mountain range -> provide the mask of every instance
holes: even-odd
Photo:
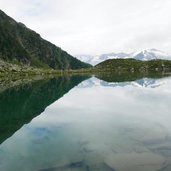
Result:
[[[141,51],[130,53],[111,53],[99,55],[79,55],[76,57],[72,56],[65,51],[48,41],[43,39],[39,34],[27,27],[22,23],[16,21],[10,17],[0,10],[0,65],[4,61],[8,63],[17,64],[21,65],[22,64],[39,68],[41,68],[61,70],[78,69],[91,67],[91,65],[96,65],[104,61],[108,61],[110,59],[124,59],[133,58],[137,60],[146,61],[157,59],[171,59],[171,55],[156,49],[149,49]],[[136,61],[129,61],[132,68],[132,62]],[[119,61],[119,64],[123,62],[128,62],[126,61]],[[102,65],[100,66],[106,67],[106,65]],[[0,70],[4,70],[0,66]],[[114,60],[113,63],[117,63]],[[170,68],[170,63],[169,66]]]
[[[137,60],[147,61],[149,60],[160,59],[171,60],[171,55],[168,54],[162,51],[155,49],[146,49],[148,50],[144,50],[131,53],[111,53],[99,55],[77,55],[77,57],[78,59],[88,63],[92,65],[97,65],[97,64],[109,59],[117,59],[121,58],[122,59],[133,58]]]
[[[0,59],[7,62],[18,64],[24,64],[29,66],[40,67],[38,68],[43,68],[64,69],[62,70],[69,69],[78,69],[90,67],[90,65],[81,61],[74,57],[69,54],[65,51],[53,44],[42,38],[39,34],[32,30],[28,28],[22,23],[16,21],[7,15],[2,11],[0,9]]]

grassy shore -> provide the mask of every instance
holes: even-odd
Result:
[[[118,73],[133,73],[146,74],[151,73],[155,74],[160,73],[169,73],[171,70],[171,61],[164,61],[160,60],[148,61],[142,62],[144,61],[139,61],[131,59],[127,60],[121,59],[116,59],[114,60],[108,60],[99,64],[94,67],[92,67],[84,69],[74,70],[68,69],[70,70],[58,70],[43,68],[36,68],[26,65],[22,65],[11,63],[5,62],[1,60],[0,61],[0,77],[1,79],[8,78],[19,78],[23,77],[25,78],[35,76],[44,76],[44,77],[52,75],[56,75],[75,74],[83,74],[96,75],[100,73],[104,74],[107,73],[114,73],[118,75]]]
[[[0,61],[0,78],[11,77],[26,77],[39,75],[43,76],[50,75],[56,75],[71,74],[84,73],[88,73],[93,71],[92,68],[76,70],[58,70],[43,68],[37,68],[26,65],[20,65],[12,63],[5,62],[1,60]]]

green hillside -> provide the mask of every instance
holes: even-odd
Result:
[[[62,49],[47,41],[42,38],[39,34],[28,28],[23,24],[17,22],[13,19],[8,16],[2,11],[0,9],[0,59],[17,64],[24,64],[32,66],[44,68],[63,69],[77,69],[90,67],[90,65],[79,60],[73,57],[66,52],[62,50]]]
[[[157,60],[143,61],[132,59],[110,59],[100,63],[94,67],[96,70],[101,71],[133,71],[131,72],[137,71],[141,72],[150,71],[171,71],[171,61],[167,60]]]

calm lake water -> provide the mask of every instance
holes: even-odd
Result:
[[[0,91],[0,171],[171,171],[171,77],[163,77],[159,78],[154,76],[150,78],[138,76],[111,76],[110,74],[105,76],[68,76],[21,83],[2,87]]]

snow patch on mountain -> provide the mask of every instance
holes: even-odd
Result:
[[[76,57],[84,62],[91,63],[89,64],[95,65],[106,60],[111,59],[117,59],[121,58],[124,59],[129,58],[133,58],[139,60],[146,61],[156,59],[164,59],[171,60],[171,55],[168,54],[162,51],[155,49],[146,49],[148,50],[144,50],[131,53],[111,53],[99,55],[79,55]]]
[[[132,58],[138,59],[136,60],[141,60],[146,61],[156,59],[171,59],[171,55],[169,55],[166,53],[162,51],[155,49],[147,49],[149,50],[144,50],[140,52],[136,52],[130,55],[134,57]]]

